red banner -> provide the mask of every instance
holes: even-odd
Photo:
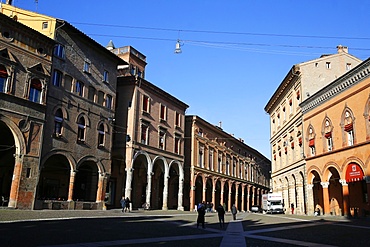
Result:
[[[347,166],[346,175],[346,182],[354,182],[363,180],[364,174],[360,166],[355,163],[351,163]]]

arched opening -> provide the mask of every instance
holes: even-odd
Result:
[[[353,162],[348,164],[346,170],[346,181],[348,184],[348,191],[349,209],[352,216],[365,216],[365,211],[368,207],[367,204],[369,199],[367,197],[367,185],[364,179],[364,174],[363,170],[359,164]]]
[[[229,187],[227,182],[225,182],[224,187],[223,202],[224,200],[225,210],[227,211],[230,209],[228,208],[229,202]]]
[[[0,193],[3,198],[4,196],[4,201],[1,202],[1,206],[7,206],[9,199],[11,187],[14,168],[15,162],[14,154],[16,153],[15,142],[14,138],[12,133],[5,123],[0,121],[0,134],[1,138],[0,139]]]
[[[178,164],[174,163],[175,164],[172,164],[169,171],[168,190],[168,208],[171,209],[177,209],[178,206],[182,206],[178,204],[179,182],[179,169]]]
[[[218,180],[217,179],[215,186],[215,204],[214,206],[216,207],[221,204],[221,182]]]
[[[212,201],[212,194],[213,188],[212,179],[208,178],[206,181],[206,203],[211,203]]]
[[[159,159],[154,163],[153,168],[153,172],[151,184],[151,199],[150,206],[151,204],[151,209],[162,209],[163,201],[164,180],[164,173],[165,171],[164,164],[163,160]]]
[[[321,179],[319,175],[316,171],[312,171],[313,180],[312,182],[313,186],[312,190],[313,190],[313,202],[314,207],[311,212],[317,210],[315,209],[319,209],[321,211],[319,212],[326,213],[323,211],[324,207],[323,194],[323,189],[321,183]]]
[[[75,179],[74,189],[73,196],[74,200],[77,201],[94,202],[96,201],[96,197],[98,185],[98,171],[96,163],[92,161],[85,161],[78,167]]]
[[[342,186],[340,182],[339,183],[340,177],[340,176],[338,172],[334,167],[330,167],[329,170],[330,171],[328,180],[329,182],[328,190],[329,194],[329,198],[330,212],[331,215],[343,215],[343,205]]]
[[[38,188],[37,199],[40,200],[53,200],[64,201],[68,200],[69,183],[70,175],[70,166],[69,162],[65,156],[59,154],[51,156],[47,159],[41,170]]]
[[[203,198],[203,181],[201,176],[197,176],[195,183],[195,199],[194,197],[195,201],[195,207],[200,203],[202,202]]]
[[[132,205],[133,208],[138,209],[136,208],[141,208],[144,203],[146,202],[147,180],[147,173],[148,165],[147,160],[145,155],[141,154],[139,155],[138,155],[134,161],[133,166],[133,175],[131,187],[132,187],[132,191],[131,196],[133,198],[130,198]]]

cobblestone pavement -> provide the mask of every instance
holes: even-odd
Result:
[[[225,219],[226,225],[224,229],[220,229],[216,213],[206,213],[206,229],[197,229],[195,221],[197,216],[195,212],[169,211],[135,211],[128,213],[122,213],[119,209],[99,211],[83,210],[79,211],[55,210],[16,210],[0,209],[0,246],[43,246],[58,247],[95,246],[190,246],[315,246],[353,246],[355,240],[356,246],[367,246],[369,239],[370,219],[347,219],[343,217],[323,217],[288,215],[270,215],[246,213],[238,213],[237,220],[233,222],[232,217],[228,212]],[[22,237],[18,238],[21,229]]]

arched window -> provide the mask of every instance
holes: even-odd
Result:
[[[353,122],[353,118],[351,112],[348,110],[345,111],[344,120],[344,129],[347,141],[347,145],[349,146],[353,146],[354,144],[354,137]]]
[[[0,92],[5,92],[3,93],[7,92],[7,84],[8,76],[7,71],[5,67],[6,66],[0,65]]]
[[[98,147],[104,147],[105,137],[105,130],[104,125],[105,124],[101,123],[98,128]]]
[[[84,117],[80,117],[77,124],[78,124],[77,140],[80,142],[85,142],[85,138],[86,124]]]
[[[60,109],[59,109],[55,112],[54,119],[54,133],[55,137],[61,137],[62,133],[63,116],[62,110]]]
[[[315,134],[314,130],[312,126],[309,126],[308,131],[308,144],[310,151],[310,155],[313,156],[315,155]]]
[[[42,84],[40,80],[38,79],[33,79],[32,78],[29,92],[29,96],[28,99],[33,102],[40,103],[41,103],[42,88]]]
[[[325,146],[327,151],[332,151],[333,149],[333,145],[332,130],[333,128],[331,122],[327,117],[324,121],[323,131],[324,135],[325,139],[324,137],[325,142],[324,146]]]

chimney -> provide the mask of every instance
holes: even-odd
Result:
[[[337,52],[340,53],[348,53],[348,47],[340,45],[338,45],[337,48]]]
[[[12,5],[13,0],[12,2],[12,0],[7,0],[6,3],[7,4]]]

